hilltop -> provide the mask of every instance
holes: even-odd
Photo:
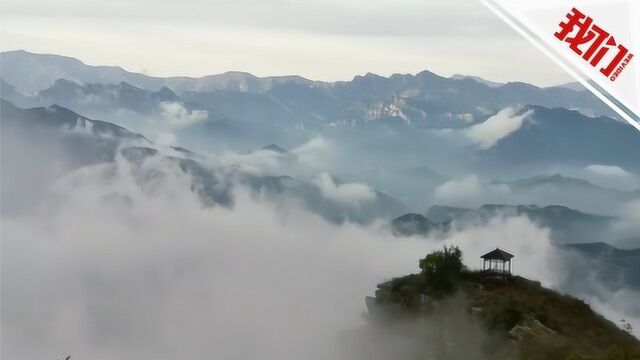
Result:
[[[421,354],[411,354],[410,358],[449,359],[522,359],[526,360],[591,359],[640,359],[640,341],[630,334],[591,309],[589,305],[581,300],[543,287],[539,282],[517,276],[497,277],[478,271],[468,270],[462,263],[461,250],[451,247],[430,254],[419,262],[421,272],[389,280],[378,285],[374,296],[366,299],[368,310],[366,317],[376,332],[403,327],[401,336],[418,340],[419,346],[414,343],[410,347]]]

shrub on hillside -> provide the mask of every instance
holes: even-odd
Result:
[[[456,288],[458,282],[465,267],[462,261],[462,252],[458,247],[452,246],[448,247],[444,246],[443,250],[436,251],[429,254],[424,258],[419,261],[419,266],[421,270],[421,274],[425,279],[425,283],[429,286],[430,290],[438,292],[447,293],[453,292]]]

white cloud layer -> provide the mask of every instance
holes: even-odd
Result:
[[[633,243],[629,244],[624,244],[621,246],[625,247],[640,248],[640,200],[634,200],[624,206],[621,214],[619,220],[615,223],[614,228],[617,232],[619,238],[624,241],[632,240]]]
[[[370,202],[376,199],[376,194],[372,188],[365,184],[361,183],[350,183],[336,184],[331,176],[327,173],[323,172],[315,179],[314,183],[318,186],[325,197],[333,201],[355,207],[359,206],[367,202]]]
[[[204,209],[189,190],[188,180],[176,173],[142,188],[127,173],[126,166],[121,166],[115,174],[111,170],[99,168],[88,169],[57,186],[56,202],[46,211],[37,215],[2,219],[3,289],[3,355],[13,359],[54,358],[71,354],[72,358],[203,359],[259,358],[264,359],[300,358],[313,359],[340,358],[341,351],[336,345],[340,331],[362,325],[360,315],[364,308],[364,296],[372,293],[376,283],[388,277],[412,271],[419,256],[433,246],[418,239],[398,240],[376,228],[363,228],[352,225],[334,226],[296,207],[278,210],[271,205],[254,201],[244,192],[237,193],[234,209],[214,208]]]
[[[505,184],[484,184],[477,175],[470,175],[463,178],[451,180],[437,187],[434,193],[436,200],[448,205],[476,207],[490,201],[494,202],[503,199],[511,193],[510,187]]]
[[[634,191],[640,189],[640,177],[628,171],[621,167],[613,165],[593,164],[585,167],[583,172],[584,174],[584,178],[592,182],[597,185],[607,188],[611,188],[628,191]]]
[[[520,129],[527,117],[533,114],[533,110],[529,110],[519,115],[516,115],[516,109],[509,107],[502,110],[482,123],[474,125],[465,131],[467,137],[478,145],[482,149],[487,149],[492,147],[500,140]]]
[[[610,177],[621,178],[628,178],[634,176],[622,168],[618,166],[612,165],[604,165],[594,164],[592,165],[588,165],[585,169],[590,172],[594,174]]]
[[[187,110],[182,104],[175,102],[162,102],[160,105],[160,114],[165,122],[172,128],[184,128],[207,120],[208,116],[207,112],[203,110]]]
[[[159,145],[160,146],[176,146],[178,142],[175,134],[167,132],[160,132],[156,134],[153,140],[155,144]]]
[[[255,200],[244,191],[237,191],[234,208],[203,208],[190,187],[190,178],[167,168],[163,175],[144,183],[132,175],[129,165],[119,158],[116,166],[90,166],[58,182],[43,211],[12,217],[2,217],[2,301],[3,356],[11,359],[62,358],[68,354],[80,359],[211,359],[344,359],[343,333],[363,326],[364,296],[373,294],[376,284],[386,279],[416,271],[418,259],[443,244],[440,240],[415,238],[396,239],[380,226],[333,225],[291,204],[273,205]],[[516,254],[515,272],[553,286],[557,272],[552,271],[549,234],[523,218],[495,219],[483,227],[453,233],[445,242],[462,247],[467,265],[479,268],[479,254],[497,245]],[[330,190],[363,199],[370,195],[362,187],[341,188],[331,181]],[[479,181],[472,176],[462,183],[476,191]],[[147,166],[162,166],[152,158]],[[375,344],[361,343],[362,348]]]

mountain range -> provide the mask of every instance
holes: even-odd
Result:
[[[363,76],[356,76],[353,80],[329,83],[308,80],[298,76],[269,77],[259,78],[247,73],[233,72],[199,78],[177,77],[160,78],[126,71],[120,67],[87,65],[76,59],[57,55],[34,54],[24,51],[0,52],[3,80],[14,86],[18,92],[31,95],[55,85],[56,80],[64,79],[82,84],[110,84],[115,85],[125,82],[133,86],[156,92],[165,86],[188,100],[197,102],[207,107],[218,108],[232,117],[242,119],[242,113],[231,113],[228,108],[222,108],[221,103],[230,99],[219,93],[231,93],[234,97],[234,104],[228,104],[235,109],[246,109],[260,105],[272,107],[282,115],[295,116],[305,123],[312,123],[321,120],[326,123],[365,123],[372,120],[392,118],[419,126],[439,127],[462,126],[471,122],[478,122],[493,112],[514,104],[580,109],[588,115],[616,115],[588,92],[578,92],[561,87],[540,88],[524,83],[489,84],[474,77],[458,76],[447,78],[425,71],[414,75],[400,74],[384,77],[369,73]]]
[[[600,242],[608,238],[610,233],[610,227],[616,219],[612,217],[588,214],[567,207],[557,205],[540,207],[535,205],[505,205],[487,204],[475,209],[461,208],[437,205],[431,206],[425,215],[417,214],[406,214],[391,221],[392,230],[397,234],[407,236],[425,236],[453,229],[462,229],[473,226],[483,226],[496,217],[526,217],[541,227],[549,229],[552,242],[559,244],[564,244],[580,242]]]
[[[473,76],[459,75],[448,78],[426,71],[414,75],[400,74],[384,77],[369,73],[351,80],[330,83],[313,81],[296,76],[260,78],[244,73],[229,73],[199,78],[173,77],[161,78],[130,72],[118,67],[86,65],[79,60],[65,56],[35,54],[24,51],[0,52],[2,97],[23,108],[64,108],[88,119],[101,119],[144,136],[152,141],[197,152],[230,151],[243,154],[271,143],[289,149],[303,147],[310,139],[319,138],[331,146],[331,156],[320,166],[334,174],[333,178],[370,184],[416,211],[434,203],[473,207],[486,203],[561,205],[596,214],[617,214],[630,200],[638,198],[638,191],[624,191],[593,186],[583,181],[561,176],[539,177],[540,173],[574,171],[598,164],[614,167],[633,175],[640,172],[640,135],[629,125],[614,119],[609,109],[587,92],[558,87],[542,88],[520,82],[494,83]],[[485,186],[510,189],[507,193],[498,193],[473,204],[450,203],[433,195],[441,185],[472,173],[486,181]],[[504,118],[503,110],[513,108],[512,118]],[[269,176],[290,176],[276,173]]]
[[[556,173],[551,175],[541,175],[510,181],[492,181],[491,184],[508,186],[511,192],[510,197],[511,201],[522,203],[534,199],[538,205],[547,205],[560,204],[598,214],[614,213],[623,204],[640,199],[640,189],[631,191],[600,187],[586,180]]]
[[[273,201],[298,201],[309,210],[333,222],[340,223],[346,221],[367,223],[381,217],[387,218],[399,212],[406,211],[406,206],[387,194],[373,190],[367,206],[350,206],[325,195],[325,191],[318,184],[297,180],[289,176],[278,176],[250,173],[235,165],[215,166],[206,163],[202,156],[188,150],[176,147],[159,147],[141,135],[109,122],[92,120],[60,106],[41,107],[22,109],[5,100],[0,101],[0,123],[2,127],[2,179],[3,213],[9,213],[25,210],[21,208],[12,208],[13,204],[33,205],[38,203],[41,193],[58,179],[85,166],[114,163],[119,155],[133,167],[142,184],[162,177],[164,171],[171,171],[171,166],[190,176],[192,189],[206,206],[233,206],[233,187],[244,186],[250,189],[258,196],[266,197]],[[160,158],[167,168],[146,168],[141,165],[152,157]],[[275,153],[282,156],[293,156],[274,144],[258,150]],[[21,161],[24,152],[37,153],[42,162]],[[332,178],[331,186],[340,187],[343,183],[340,179]],[[24,148],[22,144],[34,142],[32,147]]]
[[[177,92],[181,92],[189,90],[201,91],[222,90],[261,92],[281,83],[296,82],[308,84],[323,84],[295,76],[281,76],[260,78],[247,73],[239,72],[228,72],[224,74],[206,76],[199,78],[177,76],[166,78],[155,77],[128,71],[118,66],[96,66],[88,65],[77,59],[65,56],[50,54],[36,54],[21,50],[4,52],[0,53],[0,60],[4,69],[3,76],[7,82],[17,86],[18,91],[27,94],[33,94],[52,85],[57,79],[65,79],[86,84],[92,83],[115,84],[126,82],[134,86],[156,91],[166,86]]]
[[[584,274],[591,273],[595,273],[600,283],[605,285],[610,291],[618,291],[625,288],[631,288],[636,290],[640,290],[640,248],[630,249],[620,249],[605,243],[600,242],[596,243],[572,244],[566,246],[567,250],[583,256],[579,264],[568,269],[567,277],[571,279],[566,283],[573,283],[574,288],[589,288],[591,279],[585,279]]]
[[[637,150],[639,144],[637,131],[631,131],[631,126],[605,117],[590,118],[576,111],[559,108],[550,109],[537,106],[531,106],[519,110],[523,113],[528,109],[534,111],[523,124],[521,128],[501,140],[494,146],[481,152],[483,164],[489,163],[517,166],[523,163],[530,167],[544,163],[546,168],[558,165],[583,165],[586,158],[594,164],[618,164],[622,167],[636,170],[640,170],[640,157]]]
[[[150,192],[164,180],[176,178],[203,208],[233,209],[244,195],[278,209],[306,210],[332,224],[381,224],[382,235],[429,237],[429,241],[443,239],[456,232],[485,226],[496,219],[523,217],[547,231],[554,247],[565,261],[560,272],[562,290],[607,301],[607,293],[640,290],[637,224],[632,212],[640,202],[640,134],[587,92],[572,85],[543,88],[520,82],[497,83],[465,74],[447,78],[428,71],[384,77],[370,73],[340,82],[318,82],[294,76],[260,78],[246,73],[234,72],[198,78],[178,77],[156,78],[115,67],[87,65],[74,58],[17,51],[0,53],[0,97],[2,216],[36,212],[54,202],[57,186],[74,186],[84,175],[99,172],[107,182],[126,171],[134,185]]]

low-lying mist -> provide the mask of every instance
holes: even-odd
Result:
[[[219,207],[205,208],[190,190],[187,177],[168,171],[168,176],[150,185],[137,183],[122,159],[114,172],[110,165],[86,168],[58,183],[46,209],[37,215],[3,218],[2,235],[3,273],[3,356],[16,359],[61,357],[68,353],[77,358],[212,358],[303,358],[340,357],[330,349],[338,330],[359,324],[365,297],[380,279],[412,270],[418,255],[428,251],[430,244],[417,240],[399,241],[374,229],[348,225],[337,227],[299,209],[294,205],[278,208],[254,199],[242,190],[237,191],[233,211]]]
[[[302,209],[295,201],[270,202],[237,186],[232,208],[204,206],[191,185],[189,176],[160,162],[152,164],[161,175],[142,183],[126,160],[117,156],[115,163],[87,166],[56,182],[38,211],[2,217],[2,356],[8,359],[53,359],[71,355],[77,359],[211,359],[337,359],[354,357],[353,348],[345,345],[344,335],[363,326],[364,297],[374,292],[376,284],[392,277],[417,271],[417,260],[445,243],[461,246],[468,266],[478,268],[480,254],[499,245],[515,254],[514,273],[540,280],[547,286],[561,286],[560,264],[551,247],[548,231],[523,218],[496,218],[485,226],[454,233],[444,240],[393,237],[383,223],[375,223],[366,227],[347,223],[338,226]],[[397,339],[366,335],[356,345],[364,350],[396,345]],[[597,310],[613,307],[632,321],[624,311],[606,298],[599,298]]]

